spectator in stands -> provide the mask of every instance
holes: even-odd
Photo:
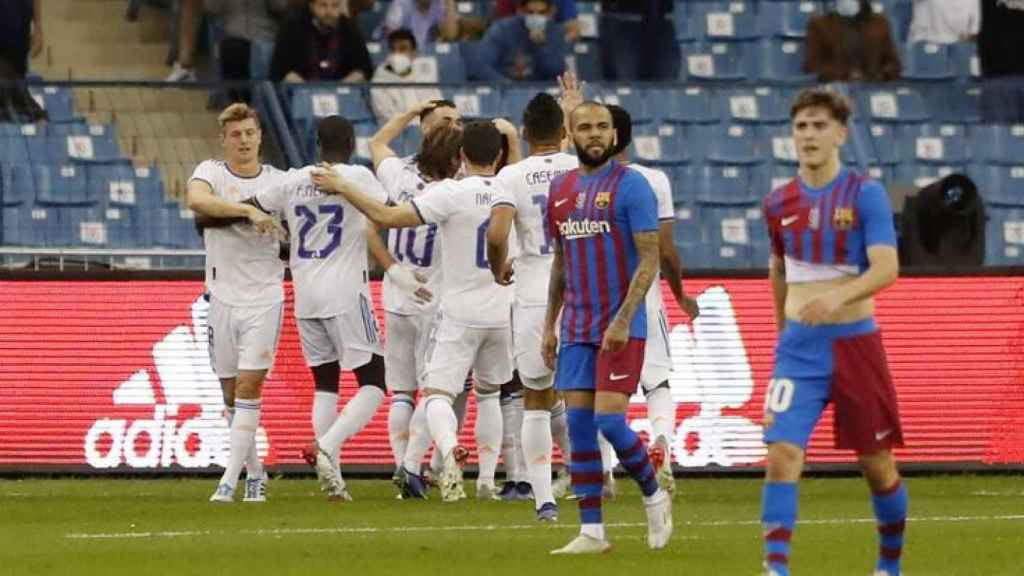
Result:
[[[6,61],[10,66],[16,79],[24,79],[27,73],[29,55],[35,57],[41,53],[44,45],[41,21],[41,0],[3,0],[0,5],[0,61]]]
[[[0,123],[12,123],[19,124],[44,121],[48,119],[47,113],[31,95],[24,85],[19,82],[24,78],[7,59],[0,58]]]
[[[447,42],[456,40],[459,32],[459,20],[454,0],[395,0],[391,3],[377,36],[385,36],[396,30],[403,29],[411,30],[419,46],[426,46],[435,40]]]
[[[910,43],[923,42],[942,44],[950,44],[963,41],[973,41],[980,30],[981,9],[979,0],[914,0],[909,39]]]
[[[498,81],[555,81],[565,70],[565,62],[568,51],[568,45],[565,40],[564,26],[553,21],[555,6],[553,0],[521,0],[518,16],[500,20],[492,24],[483,38],[470,53],[467,72],[471,80]]]
[[[309,0],[307,9],[300,10],[282,25],[277,37],[271,68],[271,79],[275,81],[299,82],[310,81],[327,81],[360,82],[369,80],[373,74],[372,63],[364,40],[354,23],[343,15],[343,0]]]
[[[578,9],[575,0],[556,0],[555,5],[554,21],[563,25],[565,29],[566,41],[572,43],[578,39],[580,32],[580,24],[578,18]],[[519,2],[516,0],[497,0],[492,16],[493,20],[514,16],[517,12]]]
[[[1024,0],[982,0],[981,26],[978,37],[978,47],[982,76],[987,79],[981,98],[982,118],[985,123],[1024,123],[1024,89],[1022,85],[1024,73],[1024,6]]]
[[[864,81],[871,82],[890,81],[900,78],[901,66],[888,20],[884,15],[874,13],[869,0],[836,0],[834,11],[813,17],[807,24],[804,70],[817,75],[821,82]]]
[[[202,15],[202,8],[203,0],[178,0],[177,9],[177,19],[175,23],[176,43],[172,49],[175,59],[173,63],[172,70],[165,80],[169,82],[184,82],[195,81],[194,61],[196,45],[196,39]]]
[[[437,66],[422,61],[417,66],[417,42],[411,31],[404,29],[399,29],[389,34],[387,39],[388,58],[374,70],[373,83],[438,83]],[[431,87],[413,88],[398,87],[394,88],[374,88],[371,93],[374,112],[381,124],[404,112],[418,102],[443,99],[441,92],[436,88]]]
[[[225,35],[220,44],[221,76],[226,81],[264,80],[270,77],[270,63],[274,48],[274,42],[278,28],[277,19],[288,7],[289,0],[204,0],[204,5],[207,12],[222,19]],[[248,90],[233,90],[232,101],[249,101]]]
[[[678,79],[681,57],[674,24],[672,18],[673,0],[601,0],[601,14],[599,20],[600,40],[598,47],[604,78],[611,81],[630,81],[637,80],[660,81],[674,81]]]

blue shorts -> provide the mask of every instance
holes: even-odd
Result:
[[[787,322],[777,344],[775,370],[765,398],[765,443],[786,442],[805,448],[815,426],[829,401],[835,404],[835,446],[870,453],[902,445],[902,435],[894,387],[888,370],[879,332],[875,321],[871,318],[847,324],[809,326],[793,321]]]
[[[623,349],[615,353],[600,353],[600,344],[584,343],[569,343],[561,346],[558,356],[554,382],[555,389],[559,391],[604,391],[617,392],[630,395],[636,390],[643,367],[645,344],[643,339],[631,338]]]

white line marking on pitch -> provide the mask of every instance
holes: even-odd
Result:
[[[545,525],[536,524],[500,525],[491,525],[380,527],[341,527],[250,529],[229,532],[233,534],[243,534],[259,536],[346,534],[415,533],[422,532],[482,532],[544,530],[577,528],[575,524]],[[64,538],[75,540],[100,540],[169,538],[192,537],[225,534],[229,531],[195,530],[176,531],[101,533],[67,533]],[[1024,515],[996,515],[992,516],[932,516],[909,518],[909,523],[936,522],[1024,521]],[[875,523],[875,518],[804,519],[797,523],[804,525],[833,525]],[[687,521],[679,524],[696,527],[715,527],[761,525],[759,520],[740,521]],[[645,527],[647,523],[609,523],[609,528],[634,528]]]

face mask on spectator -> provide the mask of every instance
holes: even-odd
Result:
[[[391,53],[388,59],[388,63],[393,72],[399,75],[405,75],[412,68],[412,60],[406,53]]]
[[[541,33],[545,31],[548,19],[544,14],[527,14],[524,18],[524,22],[527,29],[532,33]]]
[[[860,12],[860,4],[859,0],[837,0],[835,8],[837,13],[841,16],[849,18],[855,17]]]

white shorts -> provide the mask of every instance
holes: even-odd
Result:
[[[385,372],[388,389],[393,392],[415,393],[424,378],[426,355],[436,314],[436,310],[431,310],[427,313],[414,315],[401,315],[388,312],[386,316],[386,326],[387,344],[385,348]]]
[[[372,305],[364,295],[360,295],[357,305],[352,307],[347,312],[328,318],[296,319],[303,353],[308,367],[318,366],[338,360],[343,370],[353,370],[367,364],[373,355],[382,355],[377,327]]]
[[[513,337],[515,366],[522,377],[535,380],[554,381],[548,377],[554,373],[545,364],[542,353],[543,329],[546,312],[546,306],[536,306],[526,307],[514,306],[512,314]]]
[[[238,307],[229,305],[211,296],[207,322],[210,359],[212,368],[217,377],[223,379],[237,377],[240,370],[269,370],[273,365],[282,321],[283,303],[254,307]]]
[[[427,357],[425,381],[426,387],[448,392],[454,397],[463,392],[467,374],[471,368],[475,379],[478,383],[501,385],[512,379],[511,334],[509,327],[491,328],[474,328],[462,326],[445,317],[441,317],[430,343]]]
[[[655,310],[648,306],[647,311],[647,339],[645,347],[645,357],[640,379],[640,384],[644,391],[649,392],[670,378],[672,365],[667,317],[663,306],[658,306]]]

